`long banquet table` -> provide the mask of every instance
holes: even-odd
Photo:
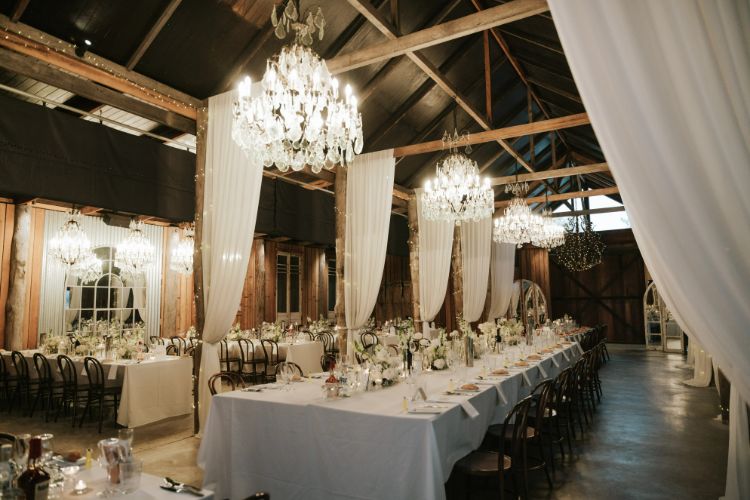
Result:
[[[294,343],[278,342],[279,359],[284,361],[293,362],[299,365],[304,374],[314,373],[320,371],[321,367],[321,359],[324,353],[324,347],[322,342],[318,341],[299,341]],[[263,360],[264,354],[262,346],[259,340],[251,340],[255,352],[254,352],[256,359]],[[239,341],[228,341],[230,356],[239,358],[240,354]]]
[[[479,386],[481,391],[463,396],[445,396],[451,378],[458,378],[462,371],[429,372],[422,375],[428,398],[447,402],[448,409],[439,414],[414,414],[403,411],[403,400],[413,388],[405,383],[336,400],[323,400],[321,379],[307,379],[292,386],[291,390],[270,389],[259,392],[236,391],[220,394],[213,398],[198,457],[198,465],[204,469],[204,486],[215,491],[218,498],[242,499],[259,490],[268,491],[273,497],[288,499],[445,499],[444,486],[456,461],[480,445],[489,425],[502,422],[513,405],[528,394],[538,381],[555,376],[580,356],[580,346],[575,342],[523,368],[511,368],[509,375]],[[465,379],[472,380],[483,370],[478,360],[474,367],[466,369]],[[466,402],[478,412],[474,418],[469,416],[461,402]],[[490,366],[497,364],[497,356],[488,356]]]
[[[133,360],[101,360],[107,385],[115,386],[122,385],[122,391],[118,411],[117,424],[128,427],[136,427],[168,418],[192,413],[192,357],[161,356],[154,359],[147,359],[140,362]],[[82,357],[72,357],[76,366],[79,387],[89,384],[84,367]],[[22,353],[27,360],[31,379],[38,377],[33,362],[33,355],[39,350],[23,350]],[[56,361],[57,354],[47,355],[55,380],[62,380]],[[0,355],[4,357],[9,371],[15,374],[10,351],[0,351]]]

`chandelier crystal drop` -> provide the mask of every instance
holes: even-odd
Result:
[[[449,146],[449,154],[444,158],[438,161],[436,165],[436,177],[433,181],[428,180],[422,195],[423,214],[427,220],[452,221],[458,225],[466,221],[475,221],[493,216],[494,208],[494,194],[489,179],[480,180],[478,164],[465,154],[458,151],[458,144],[467,139],[467,133],[460,136],[456,129],[452,135],[445,131],[442,141]],[[471,152],[469,147],[466,152]]]
[[[115,266],[121,269],[121,274],[133,277],[143,273],[154,261],[154,247],[148,240],[143,231],[144,223],[133,219],[130,223],[128,236],[116,246],[115,261]]]
[[[532,241],[533,244],[542,248],[552,249],[561,245],[565,242],[565,229],[560,225],[555,223],[551,215],[551,210],[545,209],[542,213],[542,227],[540,231]]]
[[[183,233],[183,237],[172,250],[171,256],[170,269],[184,275],[189,275],[193,273],[194,236],[194,229],[192,225],[184,228]]]
[[[565,243],[554,250],[552,254],[557,263],[572,271],[584,271],[592,268],[601,262],[602,257],[605,246],[599,234],[594,231],[590,218],[579,215],[570,219],[566,225]]]
[[[540,215],[534,213],[522,197],[528,190],[528,183],[516,183],[505,186],[506,193],[511,192],[514,196],[511,200],[509,205],[505,208],[504,215],[494,220],[493,237],[494,242],[515,244],[520,249],[524,243],[530,243],[538,240],[543,231],[544,221]]]
[[[332,169],[336,164],[349,165],[356,154],[361,153],[363,146],[362,119],[357,107],[357,100],[347,83],[341,98],[338,80],[330,75],[323,60],[310,46],[316,33],[321,40],[324,33],[325,21],[320,7],[308,10],[302,17],[294,1],[289,1],[279,17],[275,6],[272,15],[272,23],[278,38],[284,38],[289,31],[295,32],[295,41],[290,45],[284,46],[279,54],[268,60],[260,94],[255,97],[251,96],[251,81],[248,76],[239,86],[239,98],[234,104],[233,138],[248,156],[260,157],[265,167],[276,166],[281,172],[302,170],[308,164],[316,174],[324,168]]]
[[[73,266],[91,252],[91,248],[90,241],[78,222],[80,212],[75,209],[71,211],[68,219],[61,227],[50,241],[48,249],[50,255],[59,262],[67,267]]]
[[[75,264],[71,267],[70,271],[71,275],[78,277],[82,283],[88,283],[97,280],[102,275],[103,269],[103,262],[91,251],[89,251]]]

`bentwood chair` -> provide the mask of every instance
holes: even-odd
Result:
[[[545,437],[549,438],[551,434],[549,415],[550,417],[554,409],[550,404],[554,391],[554,379],[548,379],[539,383],[532,391],[531,395],[534,402],[528,416],[528,428],[529,432],[528,441],[538,452],[538,456],[533,456],[527,455],[524,466],[528,471],[537,470],[543,470],[551,489],[553,486],[549,472],[548,467],[550,464],[554,471],[554,458],[550,447],[550,457],[547,457],[547,449],[544,441]]]
[[[7,407],[9,412],[11,408],[12,399],[11,394],[15,391],[17,380],[17,376],[9,371],[8,367],[8,363],[5,357],[0,354],[0,399]]]
[[[184,353],[187,347],[187,343],[186,343],[185,339],[179,336],[173,336],[169,338],[171,342],[177,349],[177,354],[180,355]]]
[[[284,361],[277,364],[275,370],[274,377],[278,380],[281,370],[285,366],[290,366],[295,374],[299,375],[300,378],[304,376],[301,367],[297,363],[293,362],[288,362]]]
[[[62,410],[66,415],[69,408],[72,414],[72,426],[75,427],[77,412],[80,405],[79,394],[88,390],[85,386],[79,386],[78,381],[78,372],[75,364],[71,358],[66,355],[58,355],[57,364],[62,380],[62,392],[53,421],[57,422],[59,415]]]
[[[11,357],[15,370],[16,375],[15,388],[11,403],[11,410],[13,402],[17,401],[25,408],[30,409],[32,397],[38,388],[38,380],[31,378],[27,361],[24,355],[18,351],[12,351]]]
[[[264,382],[276,382],[276,366],[279,362],[279,348],[277,342],[270,339],[262,339],[261,342],[262,349],[264,353],[264,361],[263,378]]]
[[[175,356],[179,356],[178,348],[173,344],[169,343],[171,344],[166,345],[165,351],[166,355]]]
[[[527,450],[526,445],[528,435],[527,430],[527,420],[532,401],[532,397],[528,396],[516,404],[506,417],[499,432],[500,437],[491,435],[490,438],[497,438],[498,451],[476,450],[459,460],[456,464],[456,468],[464,473],[466,478],[466,497],[471,498],[471,477],[497,477],[499,481],[499,495],[502,500],[505,494],[505,474],[510,474],[515,499],[518,495],[517,481],[516,474],[522,473],[523,498],[528,498],[527,477],[526,468],[518,466],[525,462]],[[505,440],[504,436],[511,436]]]
[[[116,423],[120,396],[122,388],[121,385],[107,386],[103,367],[99,361],[93,357],[86,357],[84,360],[84,366],[88,381],[86,400],[83,412],[78,426],[81,427],[87,415],[91,413],[92,406],[96,405],[99,411],[98,418],[98,433],[102,432],[103,417],[105,408],[110,407],[114,409],[114,420]]]
[[[243,380],[252,379],[253,383],[257,385],[259,378],[263,375],[259,368],[263,366],[263,361],[258,353],[256,357],[256,345],[252,340],[240,339],[238,341],[240,356],[238,363],[238,368],[237,372]],[[230,361],[227,361],[227,365],[229,365]],[[231,358],[227,357],[228,360]]]
[[[366,352],[371,352],[374,347],[379,343],[378,337],[373,332],[369,332],[365,331],[360,336],[360,340],[363,347]]]
[[[240,356],[232,355],[230,349],[229,342],[224,338],[220,343],[220,368],[225,372],[240,372],[243,370],[241,365],[242,361]]]
[[[164,340],[162,337],[156,336],[150,336],[149,339],[151,344],[154,345],[164,345]]]
[[[220,372],[215,374],[214,374],[209,378],[208,383],[209,389],[212,396],[217,394],[219,391],[217,387],[218,382],[218,387],[223,388],[225,383],[229,386],[231,391],[235,391],[237,387],[245,388],[244,382],[239,374],[234,372]]]
[[[38,386],[35,398],[30,411],[30,416],[32,417],[38,405],[41,404],[45,411],[45,422],[49,421],[49,414],[53,407],[55,401],[61,397],[63,390],[63,383],[54,379],[51,366],[46,356],[40,353],[33,354],[33,360],[37,375],[37,384]]]
[[[335,342],[334,337],[331,333],[327,332],[319,332],[314,338],[314,340],[319,341],[323,343],[325,353],[330,353],[335,355]]]

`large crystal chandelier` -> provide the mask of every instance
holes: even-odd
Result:
[[[550,249],[557,247],[563,244],[565,240],[565,231],[563,227],[553,221],[552,215],[552,211],[549,206],[547,194],[545,191],[545,204],[546,208],[541,212],[542,227],[531,242],[538,247]]]
[[[82,283],[88,283],[97,279],[102,275],[103,269],[103,262],[92,251],[88,251],[77,263],[70,267],[70,274],[79,278]]]
[[[67,267],[73,266],[91,251],[91,247],[90,242],[87,236],[80,226],[78,219],[80,214],[78,210],[74,209],[70,212],[68,220],[61,227],[50,241],[48,247],[49,255]]]
[[[115,266],[121,269],[121,274],[134,277],[144,272],[154,261],[154,247],[148,240],[143,231],[143,222],[132,219],[129,226],[129,233],[127,237],[117,245],[115,256]]]
[[[505,192],[514,194],[509,205],[505,208],[504,215],[494,220],[493,237],[494,241],[501,243],[509,243],[516,244],[519,249],[525,243],[530,243],[538,239],[542,233],[544,222],[541,216],[534,213],[522,197],[528,190],[528,184],[516,182],[505,186]]]
[[[194,236],[194,228],[191,224],[183,229],[183,237],[172,250],[171,256],[170,269],[184,275],[188,275],[193,273]]]
[[[320,56],[310,48],[316,34],[321,40],[324,33],[325,21],[320,7],[309,10],[301,17],[295,1],[290,0],[279,16],[275,6],[272,12],[272,23],[277,37],[282,39],[292,30],[295,37],[293,44],[283,47],[280,53],[267,61],[267,67],[262,82],[262,92],[256,97],[251,97],[251,81],[248,76],[239,86],[239,97],[234,106],[233,138],[248,155],[260,156],[266,168],[275,165],[282,173],[292,168],[296,172],[309,165],[316,174],[323,168],[332,168],[337,164],[347,165],[362,151],[363,139],[361,116],[357,109],[357,100],[348,84],[344,90],[344,99],[340,98],[338,79],[332,78]]]
[[[464,221],[476,221],[487,217],[491,217],[494,211],[494,193],[490,185],[489,179],[480,180],[478,167],[476,162],[463,153],[459,152],[459,143],[466,140],[467,134],[459,135],[456,128],[452,135],[446,131],[442,139],[444,146],[448,146],[449,154],[436,163],[436,178],[432,181],[428,180],[422,195],[422,211],[426,220],[454,221],[458,226]],[[471,149],[467,147],[465,152],[470,153]]]
[[[566,226],[565,243],[553,251],[552,255],[559,264],[571,271],[584,271],[590,269],[600,263],[605,246],[600,237],[593,229],[591,219],[584,216],[578,215],[569,220]]]

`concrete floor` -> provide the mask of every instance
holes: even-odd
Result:
[[[690,371],[679,367],[684,361],[682,356],[642,350],[636,347],[614,346],[609,347],[613,358],[600,372],[605,396],[598,408],[593,426],[574,446],[574,456],[557,465],[554,490],[549,490],[542,474],[532,475],[532,497],[548,499],[715,499],[723,494],[728,442],[728,428],[718,420],[718,397],[714,387],[701,389],[685,386],[680,382],[690,377]],[[201,484],[202,472],[194,463],[200,440],[192,437],[192,417],[186,416],[138,428],[135,434],[134,445],[146,472],[196,484]],[[2,413],[0,417],[0,432],[54,433],[58,451],[93,448],[99,439],[115,435],[117,431],[110,423],[99,436],[94,423],[71,429],[69,418],[56,423],[44,423],[43,417],[28,418]],[[462,478],[452,477],[447,486],[449,499],[465,498]],[[471,498],[497,498],[491,484],[476,484]]]

